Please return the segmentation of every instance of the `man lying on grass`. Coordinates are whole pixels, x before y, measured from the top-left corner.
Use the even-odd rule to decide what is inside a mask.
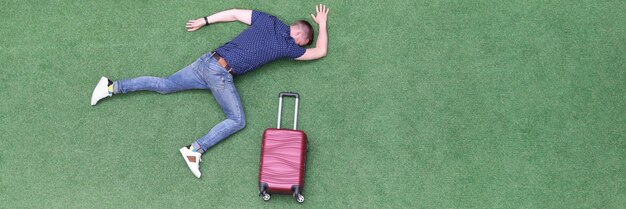
[[[239,21],[250,26],[232,40],[211,52],[205,54],[195,61],[167,78],[145,76],[124,80],[112,81],[105,77],[100,79],[92,94],[91,105],[95,105],[100,100],[115,94],[146,90],[153,91],[165,94],[192,89],[201,89],[210,90],[213,96],[225,114],[226,119],[216,125],[204,136],[198,139],[190,145],[179,149],[189,168],[196,177],[200,178],[201,174],[199,167],[202,153],[229,136],[244,128],[245,124],[245,116],[240,98],[233,82],[233,78],[254,70],[272,61],[283,58],[289,58],[299,60],[314,60],[326,56],[327,50],[327,40],[326,23],[329,10],[324,4],[316,5],[316,15],[310,14],[319,27],[319,31],[315,48],[302,48],[311,44],[314,38],[314,29],[306,20],[300,20],[288,25],[275,17],[260,11],[233,9],[216,13],[212,15],[188,21],[186,25],[187,31],[191,32],[212,24],[223,22]]]

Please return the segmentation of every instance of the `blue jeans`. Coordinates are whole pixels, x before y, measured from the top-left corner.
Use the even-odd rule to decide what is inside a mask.
[[[166,94],[184,90],[195,89],[203,89],[210,90],[217,102],[221,107],[226,116],[226,119],[214,126],[207,134],[196,141],[193,146],[199,145],[203,152],[224,139],[245,127],[245,117],[241,101],[233,82],[233,77],[227,70],[220,66],[213,57],[211,53],[207,53],[191,64],[166,78],[144,76],[126,80],[122,80],[114,82],[114,94],[131,92],[145,90],[158,92],[162,94]]]

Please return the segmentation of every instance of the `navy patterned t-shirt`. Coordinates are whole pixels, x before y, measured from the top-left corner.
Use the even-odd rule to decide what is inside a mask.
[[[260,67],[265,64],[278,59],[285,58],[289,58],[294,59],[301,56],[305,53],[306,49],[297,45],[294,40],[290,35],[290,27],[274,16],[258,11],[252,11],[251,25],[231,41],[216,49],[216,52],[225,59],[237,75],[244,74]]]

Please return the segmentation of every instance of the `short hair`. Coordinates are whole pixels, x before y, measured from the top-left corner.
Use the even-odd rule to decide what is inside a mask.
[[[308,21],[304,20],[299,20],[295,22],[294,25],[299,25],[302,29],[305,34],[306,34],[306,37],[309,41],[304,45],[308,46],[312,44],[314,37],[314,30],[312,26]]]

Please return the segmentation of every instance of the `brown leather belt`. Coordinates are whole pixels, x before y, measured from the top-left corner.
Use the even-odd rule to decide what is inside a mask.
[[[213,53],[212,57],[217,60],[217,63],[229,72],[233,77],[237,75],[236,74],[228,64],[227,61],[216,52],[213,52]]]

